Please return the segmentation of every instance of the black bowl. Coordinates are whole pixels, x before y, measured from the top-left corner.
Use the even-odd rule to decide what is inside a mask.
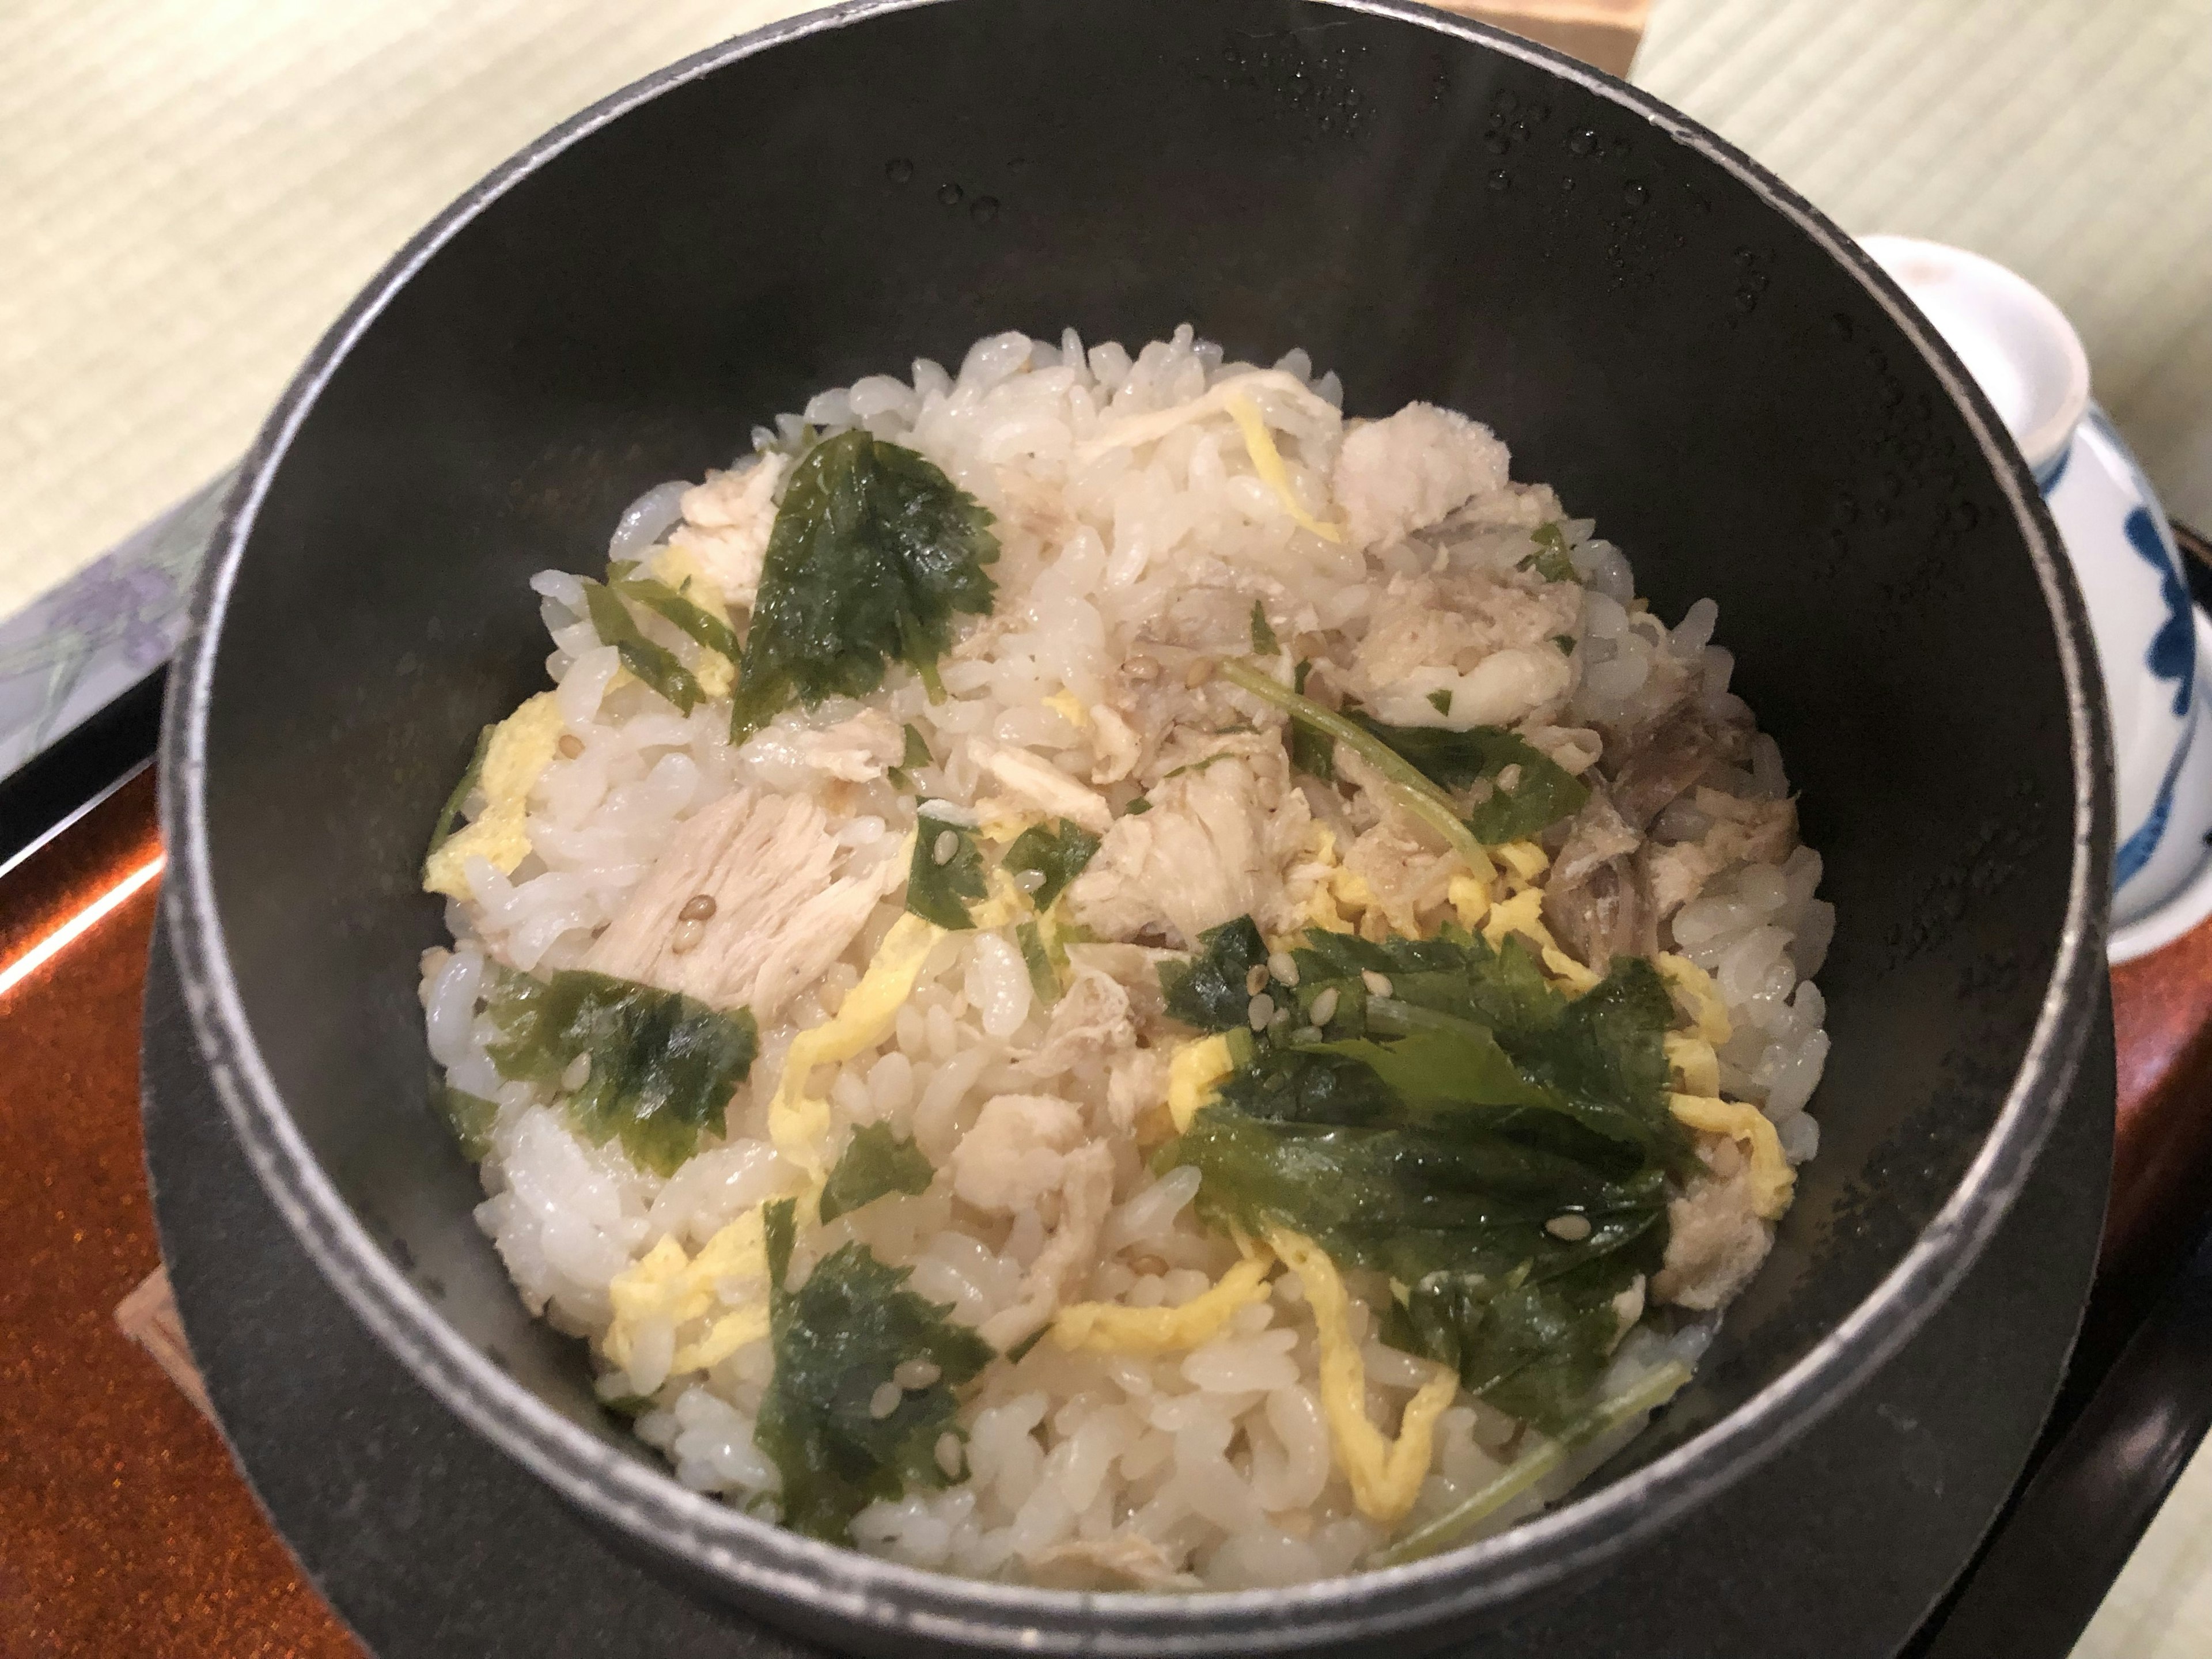
[[[1848,239],[1736,152],[1635,92],[1539,49],[1408,6],[1268,0],[951,0],[854,5],[748,37],[668,70],[550,134],[457,204],[369,287],[293,384],[248,459],[200,587],[164,749],[170,924],[203,1050],[245,1145],[293,1228],[368,1323],[445,1404],[636,1548],[789,1626],[880,1653],[984,1650],[1156,1655],[1415,1645],[1559,1583],[1649,1528],[1680,1524],[1854,1386],[1955,1283],[2021,1183],[2067,1086],[2101,971],[2112,819],[2104,719],[2080,602],[2027,471],[1956,359]],[[1581,1498],[1515,1532],[1417,1566],[1275,1593],[1176,1598],[1052,1594],[928,1575],[807,1541],[684,1491],[594,1402],[580,1347],[528,1319],[471,1218],[473,1177],[427,1105],[415,961],[441,926],[416,877],[430,821],[481,725],[540,685],[544,646],[524,580],[537,568],[592,564],[619,507],[647,484],[726,463],[751,425],[808,393],[1009,327],[1141,342],[1186,321],[1248,358],[1305,345],[1370,414],[1419,397],[1474,412],[1627,551],[1662,613],[1714,594],[1745,692],[1788,755],[1840,927],[1824,977],[1835,1050],[1817,1103],[1826,1133],[1768,1267],[1736,1305],[1693,1389]]]

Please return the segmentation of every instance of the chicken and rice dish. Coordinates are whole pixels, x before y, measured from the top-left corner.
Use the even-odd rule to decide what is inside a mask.
[[[622,516],[604,570],[537,575],[550,685],[483,733],[437,825],[424,871],[453,938],[422,963],[435,1097],[489,1194],[477,1212],[531,1310],[588,1344],[600,1397],[695,1490],[812,1536],[932,1570],[1057,1588],[1165,1591],[1278,1586],[1413,1559],[1515,1525],[1609,1458],[1687,1378],[1725,1306],[1759,1268],[1819,1133],[1806,1109],[1827,1052],[1816,974],[1833,927],[1775,744],[1735,694],[1709,599],[1670,627],[1637,598],[1629,562],[1468,416],[1417,401],[1380,420],[1346,419],[1339,384],[1296,350],[1271,368],[1233,362],[1187,329],[1142,348],[988,337],[952,374],[932,362],[817,395],[726,471],[653,489]]]

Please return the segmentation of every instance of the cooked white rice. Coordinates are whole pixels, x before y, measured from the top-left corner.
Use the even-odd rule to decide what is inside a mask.
[[[1511,725],[1570,770],[1615,772],[1614,755],[1685,708],[1732,738],[1646,826],[1638,881],[1669,859],[1682,902],[1653,922],[1656,943],[1710,972],[1735,1033],[1717,1051],[1718,1093],[1762,1109],[1793,1164],[1818,1150],[1807,1108],[1827,1052],[1816,973],[1832,928],[1817,854],[1797,844],[1781,756],[1734,695],[1710,599],[1668,629],[1636,599],[1629,561],[1537,484],[1508,483],[1505,450],[1481,428],[1418,404],[1388,423],[1342,421],[1339,384],[1295,350],[1261,379],[1185,329],[1139,351],[1001,334],[977,342],[955,374],[932,362],[826,392],[754,437],[757,451],[702,486],[662,485],[624,517],[611,552],[714,586],[741,628],[786,453],[804,437],[856,425],[923,453],[996,515],[998,605],[942,663],[943,702],[902,669],[876,697],[792,711],[733,749],[726,688],[685,715],[626,675],[586,618],[575,576],[538,575],[563,743],[526,794],[527,854],[508,871],[474,856],[447,916],[456,945],[424,960],[429,1050],[454,1087],[498,1103],[478,1215],[530,1309],[601,1350],[614,1314],[610,1286],[664,1237],[693,1252],[763,1200],[805,1188],[764,1121],[793,1036],[830,1018],[898,916],[915,798],[887,779],[884,733],[912,722],[936,758],[915,781],[987,823],[1024,803],[987,757],[1021,750],[1113,814],[1145,785],[1174,811],[1159,757],[1194,720],[1243,720],[1278,744],[1282,716],[1205,672],[1209,658],[1249,653],[1250,607],[1388,720],[1433,724],[1430,693],[1447,693],[1455,721]],[[1496,1476],[1526,1440],[1522,1425],[1465,1393],[1438,1421],[1429,1474],[1408,1516],[1389,1526],[1362,1515],[1330,1447],[1313,1318],[1298,1275],[1283,1271],[1212,1340],[1155,1357],[1066,1352],[1049,1340],[989,1365],[963,1403],[968,1478],[863,1510],[852,1528],[859,1548],[928,1569],[1047,1583],[1224,1589],[1340,1574]],[[1066,1206],[994,1174],[1041,1143],[1048,1190],[1066,1147],[982,1108],[1000,1096],[1066,1101],[1112,1161],[1111,1213],[1056,1298],[1177,1306],[1200,1294],[1239,1258],[1193,1217],[1195,1170],[1149,1175],[1130,1122],[1159,1103],[1171,1036],[1140,1016],[1120,1046],[1061,1053],[1007,927],[944,936],[885,1041],[813,1079],[830,1107],[829,1155],[853,1125],[888,1121],[939,1166],[928,1194],[883,1200],[801,1237],[799,1268],[855,1237],[971,1326],[1014,1309]],[[582,964],[689,819],[742,789],[818,804],[839,877],[880,895],[835,961],[762,1022],[762,1053],[717,1139],[665,1180],[572,1133],[549,1087],[502,1079],[486,1053],[485,957],[538,975]],[[1189,778],[1181,811],[1252,817],[1247,886],[1263,920],[1330,911],[1371,932],[1431,928],[1454,913],[1432,843],[1356,793],[1291,780],[1261,757]],[[707,1314],[636,1329],[624,1369],[601,1357],[605,1398],[650,1398],[635,1430],[692,1489],[773,1515],[778,1471],[752,1438],[772,1354],[764,1339],[681,1375],[671,1362],[721,1314],[764,1295],[758,1279],[722,1282]],[[1759,1264],[1772,1229],[1743,1208],[1734,1143],[1701,1136],[1711,1176],[1676,1202],[1674,1252],[1649,1300],[1676,1299],[1620,1342],[1607,1388],[1703,1350],[1723,1302]],[[1231,380],[1266,419],[1302,514],[1265,483],[1224,399],[1146,442],[1102,443],[1136,417],[1194,404]],[[1355,1295],[1370,1419],[1387,1431],[1433,1366],[1368,1336],[1372,1306]],[[1173,945],[1204,895],[1091,891],[1091,913],[1110,921],[1152,908],[1141,937]],[[1556,1498],[1621,1443],[1614,1435],[1490,1518],[1486,1531],[1510,1526]],[[1578,584],[1522,571],[1534,527],[1562,520]],[[706,674],[700,647],[649,616],[645,632]],[[1393,832],[1429,875],[1383,869]],[[1347,524],[1333,544],[1298,521]]]

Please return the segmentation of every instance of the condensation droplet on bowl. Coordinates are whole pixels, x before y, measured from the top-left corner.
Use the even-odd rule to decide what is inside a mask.
[[[964,193],[961,185],[957,183],[947,183],[939,189],[937,198],[941,204],[947,207],[957,205],[962,199]]]
[[[915,170],[911,160],[902,157],[890,159],[885,165],[885,174],[890,182],[895,185],[903,185],[910,181]]]

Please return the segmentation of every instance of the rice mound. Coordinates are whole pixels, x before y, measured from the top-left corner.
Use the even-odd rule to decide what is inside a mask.
[[[760,1336],[695,1370],[672,1369],[719,1316],[763,1296],[758,1278],[721,1280],[695,1317],[645,1319],[610,1358],[616,1284],[665,1238],[694,1255],[742,1215],[804,1185],[765,1121],[793,1038],[832,1018],[899,918],[918,794],[989,839],[1044,815],[1097,815],[1108,842],[1066,901],[1101,942],[1071,947],[1078,988],[1044,1006],[1008,927],[939,938],[883,1042],[815,1073],[808,1093],[828,1103],[825,1158],[854,1126],[886,1122],[938,1166],[927,1193],[882,1199],[802,1236],[795,1273],[856,1238],[963,1325],[1014,1332],[1088,1170],[1111,1196],[1048,1301],[1183,1306],[1238,1262],[1237,1246],[1195,1219],[1196,1170],[1149,1172],[1137,1131],[1169,1084],[1155,966],[1229,902],[1275,935],[1298,926],[1418,933],[1541,887],[1550,942],[1565,956],[1669,952],[1708,974],[1730,1026],[1705,1091],[1758,1108],[1792,1164],[1818,1152],[1810,1100],[1827,1052],[1817,971],[1833,927],[1816,853],[1800,845],[1781,755],[1734,694],[1711,599],[1668,628],[1637,599],[1629,561],[1540,484],[1511,482],[1504,445],[1466,417],[1418,404],[1384,422],[1344,420],[1340,385],[1295,350],[1270,369],[1232,362],[1186,327],[1140,349],[990,336],[951,374],[933,362],[819,394],[726,472],[653,489],[623,517],[610,553],[714,595],[742,627],[793,453],[854,426],[921,453],[995,515],[997,603],[941,662],[942,702],[902,670],[874,696],[791,709],[733,748],[726,675],[679,630],[647,616],[643,632],[693,668],[709,695],[685,716],[631,676],[594,629],[576,575],[538,574],[559,740],[521,802],[520,861],[469,855],[447,910],[454,945],[426,955],[422,983],[429,1050],[453,1087],[495,1103],[477,1214],[531,1310],[592,1345],[601,1386],[688,1488],[774,1516],[779,1471],[753,1437],[773,1354]],[[1436,1421],[1431,1462],[1410,1513],[1388,1524],[1363,1514],[1330,1444],[1314,1313],[1299,1274],[1285,1271],[1200,1346],[1150,1355],[1006,1342],[962,1403],[965,1479],[866,1507],[851,1525],[858,1548],[929,1570],[1073,1588],[1243,1589],[1340,1574],[1498,1476],[1525,1440],[1522,1425],[1464,1391]],[[717,1136],[665,1179],[573,1131],[553,1085],[502,1078],[489,1051],[488,963],[539,975],[599,960],[684,826],[743,795],[801,805],[854,920],[830,959],[759,1008],[761,1052]],[[1315,661],[1322,686],[1398,723],[1505,725],[1586,781],[1662,774],[1642,823],[1559,825],[1482,896],[1454,887],[1446,855],[1352,778],[1334,788],[1287,773],[1279,713],[1207,672],[1212,659],[1251,652],[1255,600],[1291,655]],[[1607,1389],[1697,1354],[1771,1243],[1771,1224],[1744,1207],[1744,1152],[1729,1135],[1698,1135],[1705,1170],[1675,1197],[1668,1267],[1638,1297],[1653,1310],[1614,1351]],[[1349,1275],[1370,1418],[1387,1430],[1436,1367],[1376,1337],[1381,1283]],[[1628,1423],[1489,1517],[1488,1532],[1553,1503],[1636,1431]],[[1572,581],[1527,569],[1533,530],[1559,524]],[[1171,779],[1202,732],[1241,726],[1228,758]],[[891,778],[909,724],[933,757],[902,790]],[[1237,414],[1255,410],[1282,471],[1272,484]],[[1626,923],[1605,877],[1637,885]]]

